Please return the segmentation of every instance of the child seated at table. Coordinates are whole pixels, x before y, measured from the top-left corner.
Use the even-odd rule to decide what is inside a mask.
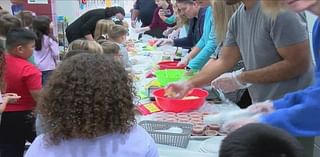
[[[83,39],[77,39],[70,43],[68,49],[67,53],[64,56],[64,58],[68,58],[72,56],[77,54],[77,52],[82,52],[78,50],[86,50],[90,53],[95,53],[102,54],[103,52],[103,50],[100,44],[95,41],[91,41]]]
[[[108,55],[112,57],[114,57],[114,59],[120,63],[121,63],[121,57],[122,57],[120,52],[120,48],[115,42],[109,41],[105,41],[100,44],[102,46],[104,54]]]
[[[71,57],[62,62],[48,82],[48,86],[43,90],[38,108],[39,113],[42,115],[42,125],[46,133],[37,137],[28,150],[25,157],[37,157],[45,155],[47,157],[56,157],[60,156],[67,157],[125,157],[129,156],[140,157],[157,157],[158,153],[155,143],[148,133],[141,127],[136,124],[133,100],[133,84],[124,68],[107,55],[82,53]]]
[[[293,137],[281,129],[266,125],[262,124],[249,124],[229,134],[223,141],[220,147],[219,157],[303,157],[302,152],[302,147],[300,143]]]
[[[110,38],[108,37],[108,33],[109,33],[112,26],[116,24],[111,20],[107,20],[103,19],[101,20],[99,20],[96,25],[94,34],[94,38],[97,42],[98,41],[102,39],[108,40],[106,39]]]
[[[122,64],[127,68],[132,66],[131,65],[129,61],[128,51],[127,50],[124,43],[126,42],[126,37],[128,32],[126,28],[120,25],[114,25],[113,27],[112,25],[111,31],[109,33],[109,37],[113,42],[117,43],[120,48],[120,52],[122,57],[121,56],[121,60]]]

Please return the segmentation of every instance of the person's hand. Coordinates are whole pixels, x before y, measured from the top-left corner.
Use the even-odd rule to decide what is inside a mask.
[[[227,122],[226,123],[222,125],[221,130],[221,131],[229,133],[234,131],[248,124],[254,123],[258,123],[258,121],[256,117],[252,117],[248,118],[244,118],[236,120],[234,120]]]
[[[165,17],[165,11],[164,13],[163,9],[159,9],[158,15],[161,17]]]
[[[182,59],[177,65],[178,66],[184,66],[188,65],[189,59],[189,58],[190,57],[186,56],[183,58]]]
[[[246,83],[246,84],[241,83],[238,79],[238,77],[242,72],[242,70],[238,70],[230,73],[225,73],[220,76],[211,82],[211,86],[216,89],[220,90],[225,93],[229,93],[235,91],[239,89],[244,89],[250,86],[251,84]]]
[[[164,37],[165,35],[166,37],[174,31],[174,28],[172,27],[170,27],[166,29],[163,33]]]
[[[136,26],[137,20],[131,20],[131,26],[132,28],[136,28]]]
[[[173,40],[172,39],[168,39],[162,38],[163,39],[158,39],[156,43],[153,45],[158,46],[169,45],[173,45]]]
[[[21,96],[16,95],[18,94],[12,93],[5,93],[3,96],[4,103],[16,103],[19,98],[20,100]]]
[[[192,87],[188,82],[185,82],[181,83],[176,83],[168,85],[165,89],[165,90],[171,98],[180,99],[186,96],[188,93],[192,88]]]
[[[179,35],[180,31],[178,30],[174,30],[168,35],[168,39],[173,39],[171,40],[176,39],[180,36]]]
[[[135,32],[141,34],[139,33],[144,33],[146,31],[142,28],[137,28],[136,27]]]
[[[247,108],[247,110],[253,113],[269,113],[274,111],[275,110],[273,106],[273,103],[270,101],[266,101],[264,102],[253,104]]]

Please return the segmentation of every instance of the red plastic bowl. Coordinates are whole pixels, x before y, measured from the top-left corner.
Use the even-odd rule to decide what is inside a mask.
[[[197,88],[192,89],[190,93],[186,96],[196,96],[200,98],[196,99],[189,100],[175,99],[169,98],[165,96],[164,97],[165,91],[162,87],[161,89],[156,90],[153,92],[153,96],[154,94],[157,105],[164,111],[169,112],[186,112],[198,109],[199,108],[203,105],[205,101],[207,96],[208,96],[208,92],[204,90]]]
[[[186,66],[185,65],[179,66],[176,65],[180,62],[174,61],[161,61],[163,62],[159,62],[158,65],[160,68],[160,70],[171,69],[184,69]]]

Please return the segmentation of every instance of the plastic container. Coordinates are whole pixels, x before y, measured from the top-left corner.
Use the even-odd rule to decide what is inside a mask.
[[[166,91],[162,88],[154,91],[153,94],[155,97],[156,102],[157,106],[161,108],[163,111],[170,112],[177,112],[175,113],[182,112],[187,112],[192,111],[198,109],[203,105],[205,101],[207,96],[208,96],[208,92],[202,89],[196,88],[192,89],[188,95],[186,96],[196,96],[200,98],[185,100],[181,99],[174,99],[164,96],[165,92]]]
[[[161,122],[155,121],[151,121],[147,120],[149,121],[142,121],[138,124],[142,127],[148,132],[155,141],[156,143],[179,147],[186,148],[188,145],[192,130],[192,124],[184,123]],[[182,133],[176,133],[168,132],[165,130],[170,130],[170,128],[174,128],[173,127],[182,129]]]
[[[161,61],[163,62],[159,62],[158,65],[160,68],[160,70],[169,69],[185,69],[186,66],[185,65],[181,66],[177,66],[177,64],[180,62],[176,61]]]
[[[159,70],[155,72],[155,75],[161,86],[163,87],[169,84],[170,83],[178,81],[182,79],[187,79],[185,75],[185,71],[180,69],[168,69],[164,70]]]

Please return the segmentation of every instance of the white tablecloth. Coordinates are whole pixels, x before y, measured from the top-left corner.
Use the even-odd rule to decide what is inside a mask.
[[[223,137],[217,136],[209,139],[190,139],[189,144],[187,148],[182,148],[163,145],[158,144],[159,153],[161,157],[218,157],[218,151]],[[154,65],[161,60],[163,54],[166,55],[172,56],[176,49],[176,48],[170,46],[157,48],[156,50],[152,51],[143,51],[142,48],[145,45],[140,43],[141,44],[136,44],[138,50],[136,54],[129,57],[133,63],[132,70],[135,75],[139,77],[139,81],[135,81],[135,86],[137,91],[144,90],[144,85],[150,82],[154,78],[146,79],[145,75],[152,67]],[[225,111],[236,110],[240,108],[232,104],[214,104],[206,102],[206,104],[199,110],[202,111],[208,110],[210,107],[210,111],[222,112]],[[148,120],[152,119],[153,114],[148,116],[137,116],[137,121]]]

